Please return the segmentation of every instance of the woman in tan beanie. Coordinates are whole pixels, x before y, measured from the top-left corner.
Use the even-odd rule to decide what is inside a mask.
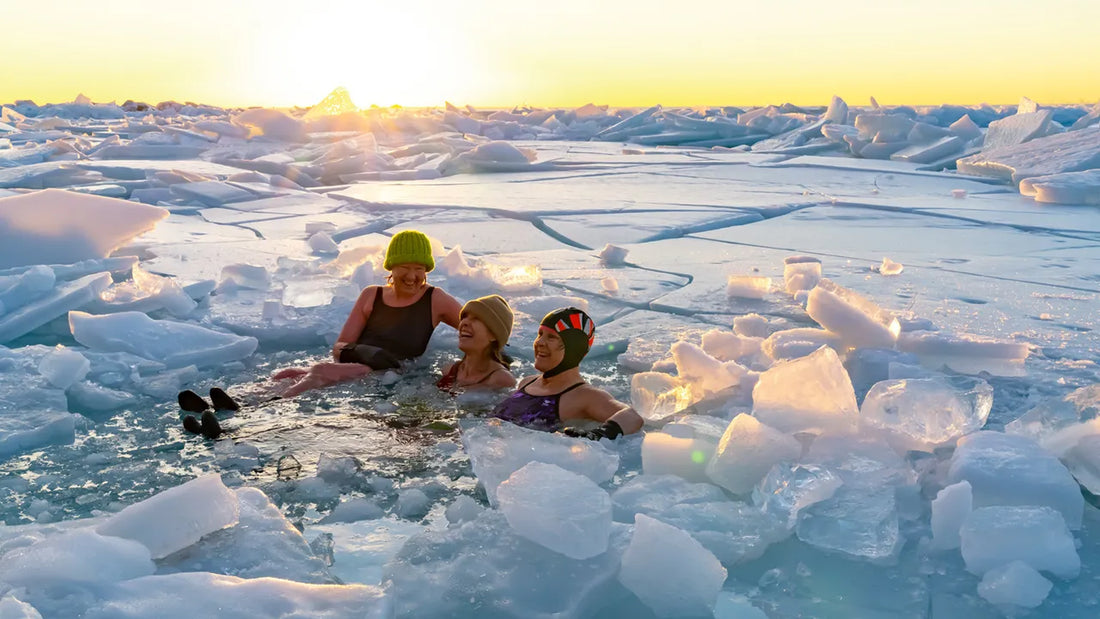
[[[513,313],[506,301],[498,295],[491,295],[468,301],[461,310],[459,328],[459,348],[464,354],[462,359],[448,367],[437,384],[440,389],[452,393],[475,389],[510,389],[515,387],[515,378],[508,369],[509,359],[502,351],[510,336],[513,322]]]

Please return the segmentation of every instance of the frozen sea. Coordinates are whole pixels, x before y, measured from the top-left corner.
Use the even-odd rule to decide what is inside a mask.
[[[338,91],[310,110],[232,110],[189,104],[7,104],[0,115],[0,617],[998,617],[1095,617],[1100,610],[1100,356],[1100,108],[1060,106],[850,108],[838,99],[823,107],[612,110],[594,105],[572,110],[353,110]],[[599,443],[528,431],[484,419],[496,395],[443,396],[433,386],[441,368],[457,357],[455,333],[442,325],[424,357],[407,368],[283,401],[264,402],[271,372],[324,359],[361,287],[385,282],[380,260],[389,236],[412,227],[435,241],[437,267],[428,280],[463,300],[494,292],[509,298],[517,317],[509,349],[526,375],[535,327],[545,312],[566,304],[584,306],[598,323],[596,345],[584,367],[588,380],[635,406],[648,421],[642,434]],[[183,432],[176,392],[223,386],[247,406],[221,420],[228,434],[215,443]]]

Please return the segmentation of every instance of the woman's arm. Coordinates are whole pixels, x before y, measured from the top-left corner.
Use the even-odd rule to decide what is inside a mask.
[[[602,423],[615,422],[621,429],[623,434],[632,434],[640,431],[644,424],[644,420],[631,406],[614,399],[608,392],[589,386],[577,390],[577,394],[581,413],[583,417]]]
[[[441,322],[445,323],[457,330],[459,325],[460,317],[461,305],[454,297],[437,287],[432,296],[433,326],[437,326]]]
[[[334,360],[339,363],[340,351],[344,346],[356,344],[366,324],[372,309],[376,294],[380,293],[380,288],[376,286],[369,286],[361,292],[342,329],[332,350]]]

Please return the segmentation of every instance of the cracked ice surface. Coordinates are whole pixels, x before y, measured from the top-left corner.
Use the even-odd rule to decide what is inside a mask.
[[[82,251],[62,254],[23,236],[5,237],[0,288],[0,563],[38,566],[32,575],[0,571],[0,610],[45,617],[210,614],[220,599],[254,616],[277,604],[289,614],[316,615],[647,617],[722,608],[731,599],[778,616],[983,616],[997,612],[988,589],[1009,561],[964,522],[932,522],[931,498],[953,482],[973,484],[974,509],[1062,514],[1057,532],[1037,515],[1016,528],[1036,531],[1033,557],[1076,548],[1082,576],[1060,568],[1037,614],[1093,617],[1100,514],[1071,481],[1096,489],[1095,424],[1088,409],[1057,416],[1070,394],[1098,383],[1100,214],[1094,207],[1038,204],[1004,181],[960,175],[920,161],[975,154],[991,122],[995,139],[972,162],[1059,176],[1033,181],[1044,196],[1089,196],[1095,174],[1071,172],[1095,163],[1089,112],[1067,108],[1029,118],[1036,110],[935,108],[886,114],[832,106],[823,125],[818,111],[770,108],[694,112],[654,108],[633,117],[592,106],[580,111],[485,112],[456,108],[415,117],[356,114],[337,96],[309,116],[176,105],[142,112],[84,103],[5,110],[0,179],[4,200],[107,204],[146,215],[67,236]],[[429,280],[463,300],[493,292],[504,294],[517,312],[510,348],[518,374],[531,374],[530,347],[541,315],[564,304],[585,307],[599,324],[585,378],[639,408],[649,402],[646,434],[600,444],[465,421],[493,406],[496,397],[436,395],[431,382],[456,355],[454,331],[440,327],[424,358],[407,369],[290,401],[264,402],[270,372],[323,359],[362,286],[385,282],[382,254],[391,234],[411,227],[434,238],[437,267]],[[525,487],[496,510],[498,485],[532,461],[584,474],[595,497],[610,493],[614,518],[609,536],[530,541],[540,487]],[[878,422],[900,415],[873,384],[938,383],[982,370],[993,405],[933,436],[926,422],[898,442],[898,423],[856,423],[855,402],[877,401]],[[219,413],[230,438],[211,444],[182,433],[175,392],[224,386],[250,404],[234,415]],[[775,380],[807,354],[839,359],[826,367],[809,363],[788,382],[842,384],[843,423],[832,428],[793,384]],[[651,555],[710,567],[689,604],[676,605],[672,583]],[[797,255],[820,261],[820,290],[785,289],[784,260]],[[1024,428],[1040,442],[1006,451],[972,425],[991,433]],[[731,276],[772,282],[749,297],[728,294]],[[184,483],[204,473],[220,473],[184,490],[200,511],[171,507]],[[947,525],[965,549],[938,550],[930,541]],[[858,133],[876,122],[892,141],[861,144]],[[1073,151],[1051,162],[1043,144],[1070,144]],[[1083,128],[1048,135],[1060,114]],[[988,556],[985,585],[965,569]],[[883,277],[885,260],[906,265],[899,275]],[[681,543],[653,534],[674,529]],[[999,483],[1007,469],[1020,483]]]

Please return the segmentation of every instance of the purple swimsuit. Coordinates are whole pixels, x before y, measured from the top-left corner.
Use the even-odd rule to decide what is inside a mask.
[[[526,387],[538,379],[532,379],[496,406],[491,416],[528,428],[546,431],[557,431],[562,427],[559,412],[560,399],[562,395],[586,383],[577,383],[556,394],[542,395],[534,395],[526,393]]]

